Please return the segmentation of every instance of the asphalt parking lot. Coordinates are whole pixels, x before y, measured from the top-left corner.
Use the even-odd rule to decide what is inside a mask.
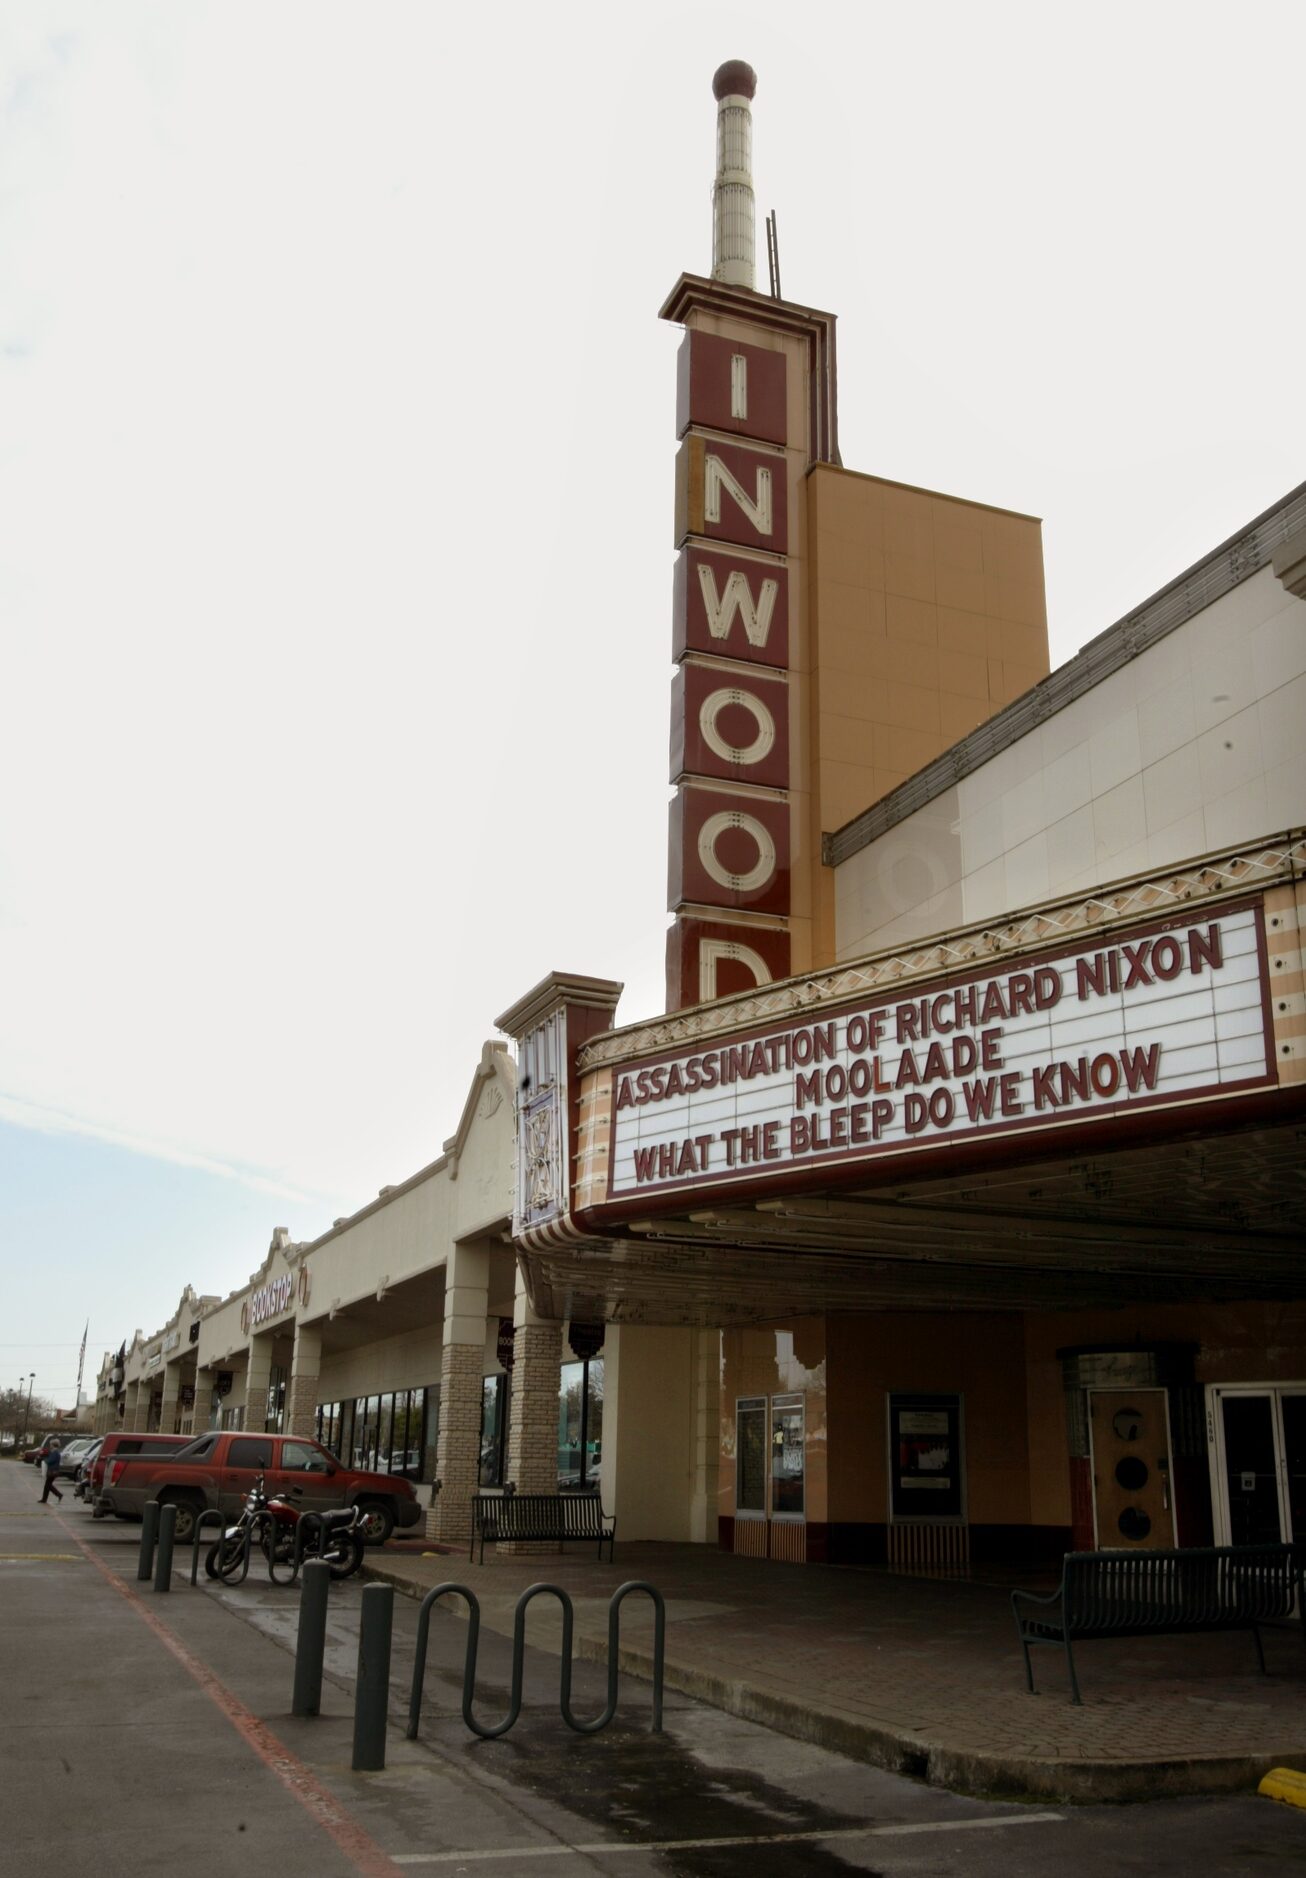
[[[39,1507],[39,1483],[21,1463],[0,1464],[0,1650],[8,1695],[0,1725],[6,1794],[0,1874],[136,1877],[188,1865],[218,1878],[253,1866],[288,1874],[476,1873],[491,1878],[524,1871],[765,1878],[776,1873],[988,1874],[1249,1873],[1306,1871],[1306,1814],[1254,1796],[1084,1808],[985,1804],[868,1767],[668,1693],[664,1733],[649,1732],[649,1686],[623,1680],[618,1721],[595,1738],[573,1734],[559,1721],[557,1658],[527,1650],[524,1713],[500,1742],[476,1741],[458,1714],[466,1625],[453,1613],[435,1617],[422,1730],[416,1743],[402,1734],[418,1607],[395,1599],[391,1729],[384,1772],[351,1773],[352,1701],[361,1588],[357,1581],[332,1588],[322,1716],[300,1721],[289,1716],[298,1593],[268,1585],[256,1565],[245,1587],[190,1587],[180,1557],[170,1593],[136,1582],[138,1527],[92,1519],[68,1497],[60,1508]],[[477,1712],[491,1720],[507,1708],[509,1644],[483,1632]],[[595,1665],[577,1663],[572,1703],[582,1715],[602,1708],[607,1679]]]

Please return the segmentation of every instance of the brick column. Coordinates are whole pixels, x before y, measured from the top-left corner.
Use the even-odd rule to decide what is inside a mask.
[[[440,1418],[437,1451],[437,1475],[442,1487],[426,1517],[427,1536],[451,1545],[464,1546],[471,1538],[471,1501],[479,1482],[480,1440],[490,1266],[488,1248],[455,1243],[447,1262],[442,1347]]]
[[[123,1426],[125,1432],[143,1432],[148,1411],[148,1391],[139,1380],[126,1385],[126,1407]]]
[[[195,1363],[195,1406],[190,1423],[196,1435],[202,1435],[209,1425],[209,1417],[212,1412],[212,1393],[218,1381],[218,1371],[206,1367],[201,1363]]]
[[[298,1437],[313,1438],[321,1355],[321,1330],[297,1323],[287,1395],[284,1432]]]
[[[251,1335],[249,1340],[245,1387],[245,1430],[256,1433],[266,1432],[268,1391],[270,1386],[273,1350],[273,1337],[266,1335]]]
[[[557,1456],[562,1324],[542,1320],[531,1307],[519,1272],[514,1308],[514,1342],[507,1475],[520,1492],[556,1493],[558,1489],[558,1465]],[[557,1550],[547,1543],[515,1542],[505,1548],[513,1553],[526,1554]]]
[[[176,1432],[180,1387],[180,1364],[165,1362],[162,1373],[159,1431],[168,1434]]]

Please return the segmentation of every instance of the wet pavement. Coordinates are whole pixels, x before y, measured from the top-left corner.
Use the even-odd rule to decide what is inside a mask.
[[[1224,1633],[1091,1641],[1075,1647],[1084,1706],[1071,1705],[1061,1649],[1033,1651],[1037,1696],[1027,1693],[1007,1583],[922,1578],[735,1558],[705,1546],[619,1544],[611,1566],[580,1546],[528,1557],[488,1552],[484,1566],[458,1556],[370,1556],[368,1566],[412,1593],[451,1578],[475,1590],[487,1625],[510,1633],[517,1594],[536,1578],[556,1579],[575,1600],[578,1650],[605,1660],[609,1595],[625,1578],[648,1578],[663,1590],[670,1620],[666,1656],[668,1685],[788,1734],[963,1792],[1074,1801],[1244,1790],[1272,1765],[1306,1766],[1306,1649],[1299,1624],[1263,1629],[1268,1676],[1260,1674],[1250,1633]],[[632,1597],[622,1615],[623,1665],[648,1673],[652,1623],[647,1605]],[[557,1612],[532,1608],[528,1635],[542,1647],[558,1647]],[[1040,1590],[1056,1584],[1027,1577],[1016,1581]]]
[[[1035,1874],[1059,1866],[1077,1873],[1244,1873],[1306,1869],[1306,1818],[1253,1796],[1122,1808],[1054,1808],[960,1798],[669,1692],[663,1734],[651,1734],[649,1685],[623,1676],[618,1720],[599,1737],[574,1736],[559,1722],[557,1658],[546,1648],[527,1648],[522,1719],[502,1741],[482,1742],[468,1734],[459,1715],[466,1623],[449,1611],[435,1615],[420,1739],[407,1742],[402,1727],[415,1644],[417,1603],[396,1596],[387,1768],[376,1774],[351,1773],[352,1692],[362,1588],[358,1580],[332,1587],[322,1716],[304,1721],[289,1716],[298,1593],[266,1584],[256,1565],[244,1587],[190,1586],[180,1564],[166,1596],[135,1580],[138,1527],[90,1520],[79,1508],[40,1509],[28,1470],[0,1465],[0,1651],[8,1697],[0,1718],[6,1801],[0,1836],[0,1874],[147,1878],[184,1861],[217,1878],[268,1866],[289,1878],[414,1872],[668,1874],[689,1878],[767,1878],[768,1873]],[[506,1638],[484,1631],[476,1712],[491,1720],[506,1709],[512,1657]],[[602,1709],[607,1676],[597,1664],[578,1662],[572,1701],[582,1717]]]

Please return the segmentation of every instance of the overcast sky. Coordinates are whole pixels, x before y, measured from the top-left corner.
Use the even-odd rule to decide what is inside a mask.
[[[754,143],[759,210],[777,209],[785,294],[839,314],[842,455],[847,466],[1043,516],[1054,664],[1306,477],[1300,94],[1306,9],[1285,5],[692,6],[180,3],[26,4],[0,16],[0,1387],[36,1371],[36,1387],[71,1403],[82,1324],[90,1317],[89,1377],[105,1347],[165,1319],[186,1283],[217,1292],[245,1282],[279,1223],[306,1238],[435,1156],[453,1129],[493,1017],[552,967],[624,979],[623,1021],[661,1009],[676,332],[655,315],[681,270],[708,271],[716,63],[743,56],[759,71]]]

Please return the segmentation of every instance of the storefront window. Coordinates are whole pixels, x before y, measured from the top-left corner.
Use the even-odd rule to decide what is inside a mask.
[[[559,1491],[599,1492],[601,1482],[604,1361],[600,1357],[562,1365],[560,1376],[559,1415],[557,1462]]]
[[[356,1400],[353,1434],[353,1466],[364,1471],[374,1471],[376,1464],[380,1402],[379,1396]]]
[[[773,1397],[771,1405],[771,1510],[774,1515],[800,1515],[804,1514],[805,1464],[804,1418],[803,1398],[798,1395]]]
[[[422,1391],[407,1391],[395,1394],[389,1466],[390,1473],[403,1475],[414,1474],[421,1464],[421,1443]]]
[[[766,1513],[766,1398],[741,1398],[736,1403],[736,1511]]]
[[[479,1480],[482,1487],[501,1487],[504,1479],[507,1424],[508,1377],[505,1373],[484,1377]]]
[[[268,1432],[279,1433],[283,1431],[286,1390],[286,1373],[283,1366],[274,1365],[270,1368],[266,1408],[266,1428]]]
[[[401,1391],[393,1394],[318,1405],[314,1428],[321,1444],[350,1465],[371,1471],[380,1471],[428,1482],[435,1478],[439,1401],[439,1387]]]

